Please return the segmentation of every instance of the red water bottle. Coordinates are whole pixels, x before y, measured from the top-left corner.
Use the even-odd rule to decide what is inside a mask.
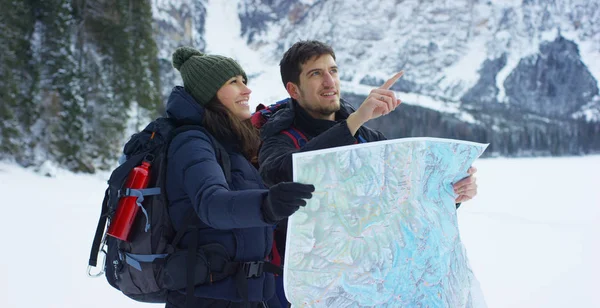
[[[108,229],[107,234],[124,241],[127,241],[132,225],[139,210],[137,203],[137,196],[124,196],[120,199],[115,213]],[[134,168],[129,175],[124,188],[122,189],[142,189],[146,188],[149,180],[149,169],[151,165],[149,161],[144,160],[141,165]]]

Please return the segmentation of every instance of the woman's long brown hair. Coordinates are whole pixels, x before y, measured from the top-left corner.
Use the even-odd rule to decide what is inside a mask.
[[[259,146],[261,141],[258,129],[254,127],[249,119],[241,121],[219,101],[216,95],[205,107],[205,114],[203,122],[203,126],[218,140],[228,140],[238,142],[242,153],[250,163],[256,164]]]

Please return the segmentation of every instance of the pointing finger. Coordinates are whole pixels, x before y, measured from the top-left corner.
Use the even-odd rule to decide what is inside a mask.
[[[382,89],[390,89],[396,82],[399,78],[403,76],[404,72],[405,71],[400,71],[391,78],[384,83],[385,84],[380,87]]]

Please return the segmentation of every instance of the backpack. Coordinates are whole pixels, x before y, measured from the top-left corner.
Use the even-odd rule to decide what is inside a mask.
[[[256,112],[251,116],[251,121],[254,127],[261,129],[264,124],[277,112],[288,107],[291,102],[291,98],[287,98],[268,106],[261,104],[257,105]],[[296,148],[300,149],[308,140],[304,134],[294,126],[290,126],[289,128],[280,132],[290,137],[289,138],[293,141]]]
[[[153,303],[165,303],[168,291],[187,288],[188,298],[192,297],[194,285],[211,283],[236,274],[236,285],[243,286],[247,278],[259,276],[264,272],[280,273],[281,269],[272,267],[268,262],[231,262],[223,246],[216,243],[198,247],[198,238],[200,232],[197,228],[198,217],[192,208],[186,215],[187,220],[180,231],[175,233],[168,211],[168,198],[165,187],[168,147],[173,138],[180,133],[191,130],[206,130],[200,126],[190,125],[178,125],[171,119],[162,117],[152,122],[142,131],[133,135],[124,147],[124,161],[111,174],[102,204],[102,208],[90,254],[88,266],[88,275],[94,277],[105,275],[109,284],[127,296],[137,301]],[[141,208],[138,212],[131,229],[127,242],[108,235],[104,232],[115,213],[120,198],[125,196],[138,196],[138,204]],[[148,188],[139,190],[126,189],[124,185],[131,170],[150,157],[152,161]],[[224,147],[207,133],[212,141],[218,161],[222,168],[228,183],[232,182],[229,157]],[[99,251],[105,255],[103,272],[91,274],[91,267],[96,267]],[[184,250],[178,248],[179,241],[187,232],[192,232],[189,248]],[[241,295],[247,297],[247,284],[246,289],[241,291]]]
[[[251,121],[254,127],[261,129],[264,124],[276,113],[280,110],[288,108],[288,104],[291,104],[291,98],[287,98],[277,102],[274,104],[267,106],[260,104],[257,106],[256,111],[251,117]],[[281,131],[281,133],[289,137],[293,142],[296,148],[299,149],[303,146],[308,142],[308,138],[297,128],[292,125],[286,129]],[[358,135],[358,139],[357,143],[363,143],[367,142],[362,136]]]

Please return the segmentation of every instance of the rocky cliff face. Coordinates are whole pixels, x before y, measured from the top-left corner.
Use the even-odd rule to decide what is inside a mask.
[[[560,117],[574,113],[593,99],[598,93],[597,81],[582,62],[576,44],[562,37],[550,42],[541,44],[539,53],[523,58],[503,83],[511,105],[515,105],[532,112],[536,112],[542,115],[552,117]]]
[[[204,39],[206,12],[206,5],[204,1],[186,0],[160,0],[153,3],[153,14],[155,19],[154,28],[157,44],[159,51],[158,57],[160,65],[161,79],[165,81],[162,85],[161,93],[166,97],[170,92],[173,86],[173,80],[180,80],[177,71],[172,68],[171,59],[172,52],[179,46],[194,46],[203,51],[206,47],[206,43]]]
[[[378,86],[396,71],[403,69],[407,73],[393,88],[403,98],[405,105],[392,115],[371,123],[392,138],[408,136],[432,136],[457,138],[492,143],[488,151],[493,155],[554,155],[579,154],[599,151],[600,99],[598,88],[600,48],[600,3],[588,0],[536,1],[488,1],[466,0],[449,1],[435,0],[425,1],[407,0],[385,1],[356,0],[239,0],[236,11],[241,26],[239,42],[275,64],[286,49],[300,39],[318,39],[334,46],[343,82],[344,96],[358,105],[371,87]],[[207,46],[204,33],[206,17],[211,14],[211,3],[199,0],[173,1],[156,1],[155,11],[163,81],[177,79],[170,67],[170,53],[176,46],[187,42],[201,49]],[[169,82],[165,82],[164,94],[170,89]]]
[[[476,84],[468,90],[466,92],[459,100],[465,104],[489,104],[498,103],[497,98],[499,90],[496,84],[496,77],[500,71],[504,68],[507,62],[507,57],[505,53],[498,58],[494,59],[486,59],[482,64],[479,73],[480,78]]]

